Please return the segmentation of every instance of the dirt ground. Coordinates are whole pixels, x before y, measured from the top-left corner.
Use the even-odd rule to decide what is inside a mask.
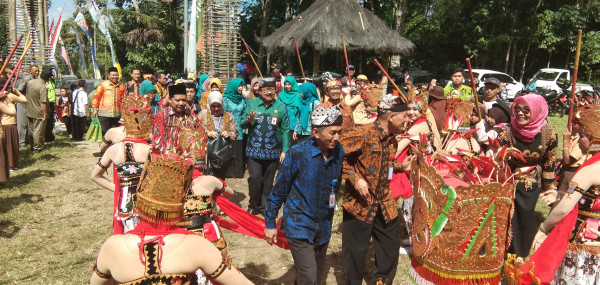
[[[111,213],[113,194],[96,185],[89,178],[92,169],[98,160],[97,144],[86,142],[72,143],[64,137],[60,137],[48,150],[39,154],[33,154],[22,148],[21,169],[12,173],[6,187],[0,190],[0,240],[5,250],[0,251],[0,284],[84,284],[88,282],[96,255],[104,240],[112,234]],[[223,230],[234,263],[254,284],[293,284],[295,276],[292,258],[290,252],[268,244],[263,240]],[[342,284],[344,280],[341,258],[341,210],[335,213],[333,231],[327,255],[325,284]],[[245,209],[248,203],[247,178],[239,179],[228,179],[228,184],[237,192],[231,200]],[[409,258],[401,254],[395,285],[403,282],[408,271]],[[373,267],[374,260],[372,249],[367,262],[366,276],[369,277]],[[113,178],[109,170],[108,177]]]

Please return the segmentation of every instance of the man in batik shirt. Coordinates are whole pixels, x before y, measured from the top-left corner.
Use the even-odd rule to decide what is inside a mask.
[[[340,184],[340,177],[344,154],[343,148],[339,142],[342,120],[342,114],[338,107],[330,108],[317,108],[311,113],[312,137],[297,144],[289,150],[279,170],[275,185],[266,205],[265,224],[266,222],[265,237],[268,243],[277,242],[277,229],[276,220],[280,207],[285,203],[282,228],[288,241],[295,265],[296,277],[295,284],[320,284],[319,280],[322,276],[328,244],[331,236],[332,220],[336,204],[335,196]]]
[[[391,157],[396,153],[397,142],[393,133],[403,132],[408,119],[406,115],[407,103],[400,101],[398,97],[390,94],[383,97],[378,106],[378,117],[375,122],[359,126],[342,137],[342,144],[346,154],[343,167],[342,176],[346,181],[343,201],[342,258],[346,284],[362,284],[366,255],[372,236],[375,251],[376,267],[372,276],[372,284],[392,284],[395,275],[398,262],[400,242],[398,231],[398,213],[395,199],[392,195],[389,183],[394,173],[408,171],[413,157],[408,157],[402,165]]]
[[[344,101],[344,97],[342,93],[342,85],[340,81],[336,80],[331,80],[327,82],[325,90],[328,97],[325,102],[317,106],[318,107],[330,108],[333,106],[338,106],[342,111],[343,116],[342,131],[341,133],[342,137],[348,132],[353,129],[354,129],[355,125],[353,117],[353,111],[351,107],[347,105]]]
[[[139,95],[140,93],[141,82],[143,81],[141,70],[138,68],[134,68],[131,73],[130,75],[131,75],[132,80],[125,83],[125,89],[128,95]]]

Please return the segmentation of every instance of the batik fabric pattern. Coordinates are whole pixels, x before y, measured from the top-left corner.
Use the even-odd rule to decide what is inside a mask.
[[[266,229],[277,229],[276,220],[281,205],[285,203],[282,227],[287,238],[306,239],[311,243],[322,245],[330,240],[334,208],[329,207],[329,200],[331,193],[337,193],[341,183],[341,173],[344,155],[344,150],[339,142],[330,152],[332,154],[325,160],[315,138],[303,141],[292,147],[287,153],[283,163],[279,169],[274,187],[268,200],[265,212]]]
[[[373,222],[378,210],[381,211],[387,223],[398,216],[396,201],[391,193],[388,176],[389,169],[392,165],[395,173],[401,169],[400,163],[391,159],[391,155],[396,153],[397,142],[394,137],[384,131],[377,120],[373,123],[362,125],[344,135],[341,141],[345,151],[345,155],[342,176],[346,181],[345,191],[343,199],[343,208],[358,219],[370,224]],[[361,179],[365,179],[368,184],[370,194],[366,201],[353,186]]]

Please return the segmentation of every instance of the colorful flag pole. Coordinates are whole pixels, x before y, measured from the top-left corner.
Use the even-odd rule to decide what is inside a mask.
[[[75,18],[75,21],[78,25],[84,32],[86,36],[86,37],[90,43],[92,57],[93,65],[94,75],[96,79],[102,79],[101,73],[96,59],[96,55],[92,37],[91,36],[87,23],[82,13],[80,12],[79,11]]]
[[[75,35],[75,37],[77,44],[79,48],[79,67],[80,75],[84,78],[88,78],[87,70],[87,66],[83,49],[79,35],[71,26],[69,30],[71,33]]]
[[[60,43],[61,47],[61,55],[66,64],[67,64],[70,74],[73,75],[73,71],[68,54],[61,37],[59,35],[58,42]]]
[[[121,67],[118,61],[110,33],[108,29],[107,23],[99,8],[94,0],[88,0],[87,3],[88,9],[93,20],[96,24],[101,33],[104,35],[109,46],[111,54],[111,59],[114,67],[118,69],[119,77],[122,77]]]

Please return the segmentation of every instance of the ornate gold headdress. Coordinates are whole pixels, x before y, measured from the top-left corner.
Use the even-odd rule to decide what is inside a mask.
[[[153,113],[151,105],[148,102],[146,98],[138,95],[124,95],[121,100],[121,115],[123,119],[127,137],[141,139],[146,139],[148,138],[152,128],[152,123]]]
[[[585,131],[590,134],[590,138],[591,142],[590,149],[592,151],[596,151],[600,150],[600,105],[596,104],[592,105],[588,105],[583,107],[577,108],[574,118],[576,123],[580,124]]]
[[[465,179],[452,179],[452,175],[442,176],[442,171],[431,166],[421,159],[413,163],[410,177],[415,189],[412,213],[412,229],[410,235],[414,253],[411,259],[411,278],[419,284],[431,283],[436,284],[498,284],[501,280],[501,270],[507,245],[510,213],[514,194],[514,187],[511,179],[505,180],[510,173],[508,168],[497,169],[496,171],[508,171],[497,174],[504,183],[495,182],[483,184],[484,179],[475,178],[480,184],[463,183]],[[450,166],[450,172],[459,173],[458,166]],[[462,165],[458,161],[455,165]]]
[[[136,205],[135,212],[147,221],[160,224],[174,225],[182,218],[183,212],[183,206],[186,195],[191,185],[192,171],[192,165],[187,161],[179,157],[166,155],[162,154],[152,153],[149,157],[144,166],[137,192]]]

